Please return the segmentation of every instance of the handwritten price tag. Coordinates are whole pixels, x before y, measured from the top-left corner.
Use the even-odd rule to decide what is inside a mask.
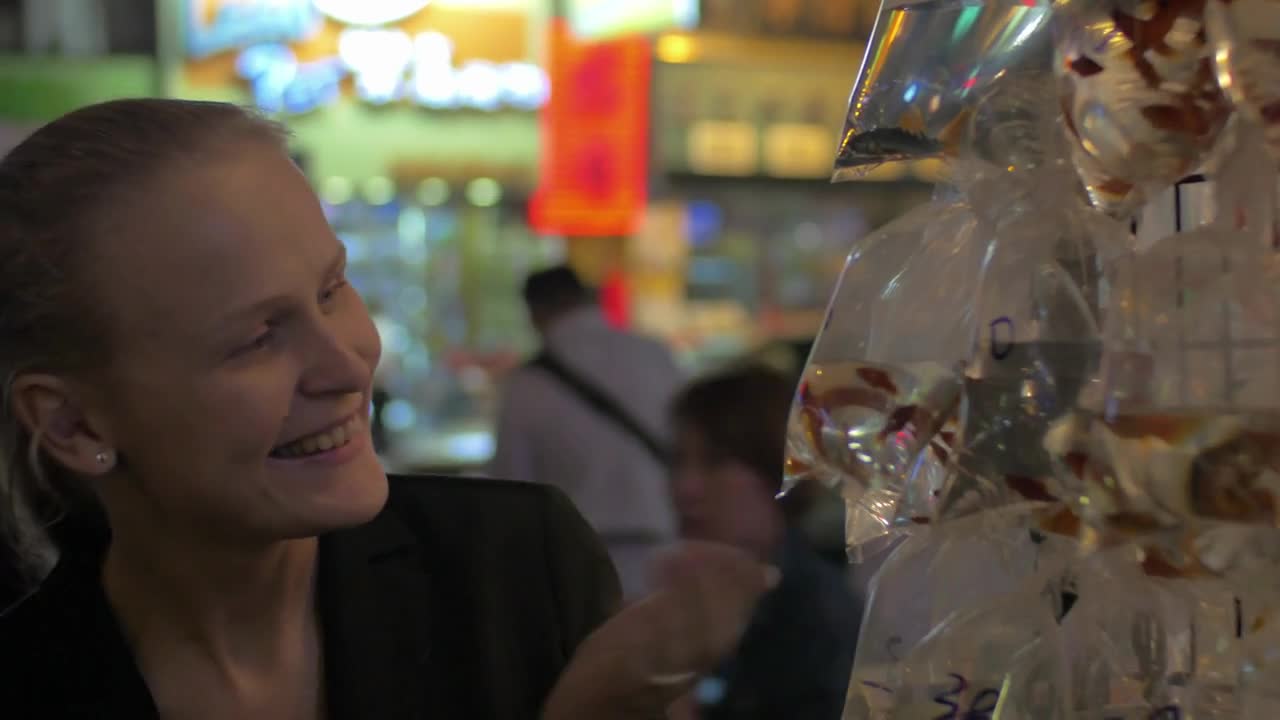
[[[982,688],[972,695],[972,699],[965,705],[961,701],[970,689],[969,681],[961,675],[952,673],[948,676],[955,682],[950,689],[933,697],[935,704],[945,707],[947,711],[936,716],[933,720],[990,720],[999,702],[1000,690],[995,688]]]

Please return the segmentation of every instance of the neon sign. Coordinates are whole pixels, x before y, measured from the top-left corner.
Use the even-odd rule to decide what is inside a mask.
[[[251,84],[256,104],[270,112],[304,113],[334,102],[340,97],[340,82],[351,75],[357,95],[368,102],[381,105],[407,98],[422,107],[437,109],[466,108],[491,111],[505,107],[521,110],[535,110],[546,102],[550,87],[543,69],[531,63],[496,63],[475,59],[455,68],[453,42],[439,32],[424,32],[411,37],[402,31],[385,29],[346,29],[340,34],[338,57],[302,64],[289,47],[277,44],[252,47],[242,53],[237,64],[237,72]]]
[[[649,41],[641,36],[601,42],[587,42],[573,34],[567,22],[557,18],[550,23],[549,64],[556,90],[541,115],[542,137],[538,188],[529,206],[529,223],[540,231],[571,236],[623,236],[635,233],[648,201],[648,128],[650,105],[651,58]]]
[[[224,0],[217,4],[211,20],[207,23],[202,20],[204,2],[197,1],[188,4],[186,22],[186,47],[188,55],[199,58],[256,44],[303,40],[312,35],[319,29],[322,18],[316,12],[311,0]]]
[[[337,21],[348,25],[363,26],[374,26],[391,24],[412,16],[427,6],[431,0],[311,0],[318,11]]]
[[[269,112],[304,113],[339,101],[346,77],[361,100],[380,105],[403,100],[431,109],[534,110],[544,105],[550,92],[546,73],[534,63],[470,60],[456,67],[453,41],[442,33],[430,31],[411,34],[390,25],[417,13],[430,4],[426,0],[222,0],[206,24],[201,22],[203,3],[198,1],[191,4],[188,20],[188,53],[197,59],[223,51],[237,51],[236,74],[249,83],[256,105]],[[313,38],[323,25],[325,16],[349,26],[337,33],[337,47],[330,56],[301,60],[289,43]]]
[[[255,103],[263,110],[274,113],[283,112],[295,114],[305,113],[336,101],[341,95],[341,81],[347,72],[336,58],[316,62],[300,63],[292,49],[284,44],[263,44],[246,49],[237,60],[237,73],[251,82]]]

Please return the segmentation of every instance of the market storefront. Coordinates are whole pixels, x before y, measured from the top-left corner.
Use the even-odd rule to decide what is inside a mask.
[[[883,167],[867,175],[861,183],[829,185],[833,148],[837,147],[849,85],[857,70],[874,15],[861,0],[831,0],[821,3],[780,3],[763,0],[736,0],[732,2],[704,2],[701,26],[694,32],[666,32],[655,40],[653,143],[656,172],[652,201],[681,219],[668,224],[680,232],[683,255],[672,271],[681,273],[683,303],[669,307],[658,322],[699,368],[763,347],[802,344],[815,333],[850,246],[858,237],[929,197],[937,169],[932,165]]]

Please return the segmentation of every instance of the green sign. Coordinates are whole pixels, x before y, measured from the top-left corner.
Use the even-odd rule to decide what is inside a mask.
[[[158,70],[154,61],[146,57],[122,56],[112,57],[72,58],[19,56],[0,56],[0,120],[12,122],[46,122],[79,107],[112,99],[156,95],[159,89]]]

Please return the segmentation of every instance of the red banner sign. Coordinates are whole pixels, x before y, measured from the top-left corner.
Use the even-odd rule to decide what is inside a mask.
[[[541,115],[541,156],[538,189],[530,203],[530,224],[540,231],[571,236],[614,236],[631,234],[638,228],[647,200],[649,102],[651,74],[651,47],[648,38],[636,37],[600,42],[586,42],[574,37],[563,19],[552,21],[549,49],[550,98]]]

